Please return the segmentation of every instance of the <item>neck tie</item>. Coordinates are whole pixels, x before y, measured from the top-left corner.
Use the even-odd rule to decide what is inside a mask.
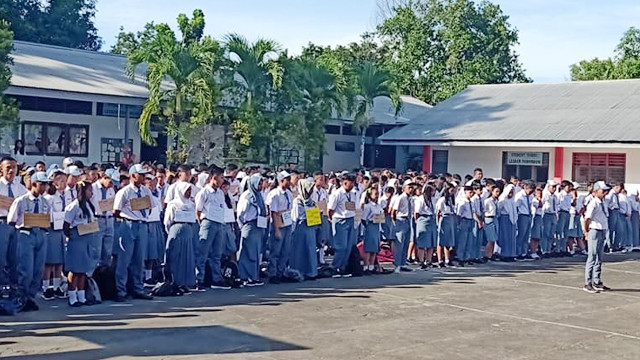
[[[556,196],[552,195],[552,212],[554,213],[556,212],[555,201],[555,197]]]
[[[528,195],[525,195],[527,203],[527,214],[530,215],[531,215],[530,200]]]
[[[145,209],[141,209],[140,211],[143,217],[146,217],[146,211]],[[138,190],[137,194],[140,199],[142,197],[141,192],[141,188],[138,188]]]
[[[40,199],[36,198],[34,200],[34,213],[37,214],[39,213],[39,200]]]
[[[616,200],[616,203],[619,210],[620,207],[619,196],[616,192],[614,195]]]
[[[102,200],[105,200],[106,198],[107,189],[103,187],[100,188],[101,192],[101,196]],[[107,212],[105,211],[101,212],[104,214]]]
[[[63,207],[62,205],[63,211],[66,207],[66,200],[64,194],[60,194],[60,197],[62,201]]]
[[[468,203],[470,212],[469,214],[472,219],[473,217],[473,211],[471,202],[470,199]]]
[[[479,200],[479,203],[481,215],[484,213],[483,202],[481,197]]]
[[[604,216],[607,216],[607,214],[605,210],[604,204],[605,203],[601,202],[601,208]]]
[[[12,197],[13,199],[14,195],[11,187],[12,186],[12,182],[10,182],[7,184],[8,188],[8,197]]]
[[[285,195],[284,193],[287,202],[287,206],[286,208],[287,210],[290,209],[290,202],[288,194],[285,189]]]

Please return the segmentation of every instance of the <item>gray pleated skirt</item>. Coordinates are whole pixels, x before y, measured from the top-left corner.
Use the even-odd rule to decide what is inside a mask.
[[[170,276],[174,284],[180,286],[191,286],[196,283],[195,264],[195,256],[193,246],[192,224],[184,224],[174,224],[170,227],[166,246],[165,261],[165,275]]]
[[[63,264],[65,260],[65,247],[66,237],[62,230],[50,230],[47,236],[47,245],[46,264]]]
[[[94,243],[97,233],[88,234],[80,236],[76,229],[72,229],[70,239],[66,247],[65,266],[65,270],[75,273],[91,273],[95,270],[96,264],[94,256]]]

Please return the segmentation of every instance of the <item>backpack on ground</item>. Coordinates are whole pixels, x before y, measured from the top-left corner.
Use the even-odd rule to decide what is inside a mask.
[[[86,300],[88,304],[101,304],[102,300],[100,289],[96,281],[91,277],[87,277],[86,280],[85,290],[85,294]]]
[[[115,269],[109,266],[99,266],[94,272],[92,278],[94,281],[97,288],[98,288],[101,301],[108,300],[113,300],[117,297],[117,293],[115,275]]]
[[[181,296],[184,294],[183,290],[172,282],[163,282],[155,285],[150,292],[152,296],[164,297],[175,296]]]
[[[355,277],[363,276],[363,272],[362,257],[360,256],[360,252],[357,246],[358,245],[354,245],[351,250],[345,272],[351,274]]]
[[[20,293],[17,288],[7,285],[2,285],[0,288],[0,315],[15,315],[19,312],[24,308],[27,301],[27,298]]]

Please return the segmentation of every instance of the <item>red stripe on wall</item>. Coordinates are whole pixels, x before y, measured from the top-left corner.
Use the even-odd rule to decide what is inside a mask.
[[[555,156],[554,177],[554,181],[559,182],[561,182],[563,177],[564,159],[564,148],[562,147],[555,147]]]
[[[425,172],[430,172],[431,170],[431,158],[432,160],[431,146],[427,145],[428,146],[423,146],[423,169],[421,169]]]

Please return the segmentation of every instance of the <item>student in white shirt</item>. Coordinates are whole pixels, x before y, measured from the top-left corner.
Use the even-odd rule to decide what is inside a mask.
[[[150,210],[149,208],[137,210],[132,210],[131,199],[149,197],[152,203],[154,198],[148,188],[143,185],[148,171],[139,164],[134,164],[129,170],[130,184],[118,191],[114,200],[114,216],[124,219],[120,226],[120,243],[115,274],[117,293],[116,302],[122,302],[126,301],[128,279],[133,283],[133,298],[150,300],[153,298],[147,294],[144,288],[142,271],[144,263],[144,256],[147,247],[148,233],[148,227],[147,222]]]
[[[472,207],[474,211],[474,218],[475,222],[473,230],[473,240],[470,247],[471,261],[473,263],[481,263],[485,262],[483,254],[484,250],[485,235],[484,226],[484,202],[483,193],[484,189],[482,185],[478,180],[473,180],[472,186],[474,194],[471,200],[472,202]]]
[[[635,191],[627,195],[630,206],[632,211],[631,216],[630,225],[631,223],[631,229],[629,233],[630,242],[632,249],[637,249],[640,245],[640,221],[639,217],[640,207],[640,200],[638,196],[638,190]]]
[[[165,245],[162,214],[163,207],[159,193],[157,189],[157,181],[155,176],[151,173],[146,175],[145,186],[151,191],[153,200],[147,221],[148,230],[148,245],[145,259],[144,278],[145,284],[154,285],[158,282],[152,278],[152,271],[161,264],[164,259],[165,251]]]
[[[555,252],[559,253],[562,255],[568,255],[567,247],[570,216],[570,211],[573,204],[573,199],[571,195],[572,185],[571,181],[564,180],[561,184],[561,191],[556,195],[558,199],[558,217],[557,230],[556,247]]]
[[[540,245],[543,256],[544,257],[551,253],[554,240],[554,236],[556,232],[558,205],[557,197],[555,196],[556,188],[558,184],[552,180],[549,180],[542,195],[543,227],[543,233],[542,240]]]
[[[624,187],[623,182],[618,184],[614,184],[612,189],[605,198],[605,206],[607,206],[609,215],[608,222],[608,236],[605,242],[605,246],[608,247],[609,252],[618,251],[622,249],[622,243],[625,227],[621,226],[623,217],[620,213],[620,194]]]
[[[512,261],[516,256],[516,240],[517,212],[515,203],[513,200],[515,186],[512,184],[507,184],[499,198],[498,207],[499,220],[498,233],[498,244],[500,247],[500,256],[506,261]]]
[[[315,280],[317,276],[318,262],[318,256],[316,250],[316,239],[317,231],[320,225],[309,225],[306,210],[317,209],[315,202],[311,199],[314,189],[314,181],[306,179],[299,179],[297,189],[298,196],[294,199],[291,216],[293,223],[293,234],[291,264],[291,268],[297,270],[303,275],[306,280]]]
[[[66,206],[64,193],[67,177],[62,170],[54,170],[47,176],[52,181],[47,192],[43,197],[48,201],[52,211],[53,228],[48,231],[47,238],[47,252],[42,283],[43,292],[42,297],[45,300],[52,300],[56,297],[61,298],[66,298],[65,292],[60,287],[62,282],[63,270],[65,259],[65,252],[66,238],[63,230],[64,214]],[[62,221],[57,220],[59,216]]]
[[[351,250],[356,242],[356,231],[354,225],[354,221],[357,198],[355,191],[353,191],[355,182],[355,177],[349,173],[341,177],[341,187],[333,191],[329,197],[328,207],[329,217],[333,224],[333,244],[335,251],[332,267],[336,272],[336,276],[349,276],[349,274],[344,274],[344,270],[348,262],[348,258]]]
[[[438,240],[437,255],[440,268],[451,266],[453,265],[450,258],[450,250],[455,246],[456,240],[455,196],[456,192],[456,186],[451,183],[447,183],[443,188],[444,195],[437,200],[436,205],[436,217],[438,225]]]
[[[115,236],[113,210],[100,210],[100,203],[101,201],[115,198],[116,189],[120,184],[120,173],[115,169],[107,169],[93,185],[93,194],[91,201],[96,211],[96,216],[98,220],[100,231],[96,236],[96,241],[98,241],[98,258],[99,265],[107,266],[111,266],[112,260],[113,245]]]
[[[268,268],[269,280],[273,283],[279,283],[288,265],[291,255],[291,246],[292,224],[291,211],[294,197],[290,189],[290,184],[291,176],[287,171],[283,171],[277,174],[278,187],[270,192],[273,194],[269,203],[272,218],[273,230],[269,245],[270,255]]]
[[[364,224],[364,237],[363,248],[365,253],[364,262],[364,274],[368,275],[373,273],[375,270],[376,257],[379,250],[379,245],[381,237],[381,227],[379,222],[374,221],[376,217],[379,218],[384,218],[384,210],[378,203],[378,186],[374,187],[371,187],[365,191],[365,201],[363,211],[362,220]]]
[[[405,265],[407,265],[407,257],[411,233],[410,218],[413,214],[410,198],[414,190],[414,183],[410,180],[406,180],[403,185],[402,192],[392,204],[392,218],[394,222],[395,234],[395,238],[393,244],[394,262],[395,272],[398,273],[402,271],[413,271]]]
[[[7,215],[9,210],[10,202],[7,207],[0,207],[0,284],[17,283],[17,262],[18,258],[17,249],[17,232],[15,227],[11,226],[7,220]],[[17,180],[16,175],[18,170],[16,160],[10,157],[4,157],[0,163],[0,167],[2,176],[0,179],[0,195],[15,199],[27,193],[27,189]]]
[[[575,248],[584,249],[582,242],[583,234],[581,221],[581,217],[583,212],[584,200],[584,196],[579,196],[577,190],[580,185],[574,182],[570,193],[572,201],[572,205],[569,212],[570,216],[567,235],[568,239],[567,247],[572,255],[575,253]]]
[[[531,209],[531,195],[536,185],[530,181],[524,181],[521,191],[515,194],[514,200],[517,212],[517,234],[515,255],[522,259],[527,255],[529,244],[529,240],[531,233],[532,216]]]
[[[383,193],[379,200],[380,206],[383,208],[385,216],[385,222],[382,226],[382,238],[388,241],[395,239],[395,231],[392,220],[391,215],[391,204],[395,193],[395,189],[392,185],[385,188]]]
[[[237,214],[238,222],[241,227],[241,247],[240,256],[238,261],[239,271],[239,277],[246,282],[246,286],[259,286],[264,284],[260,281],[259,268],[259,258],[261,251],[262,240],[267,224],[267,210],[261,192],[261,187],[262,177],[257,174],[250,176],[248,183],[248,190],[241,194],[237,206]]]
[[[66,203],[69,204],[77,198],[77,194],[76,185],[79,179],[79,177],[83,175],[83,171],[73,164],[65,168],[65,172],[67,175],[67,185],[65,191]]]
[[[602,283],[601,274],[601,267],[604,254],[604,249],[605,234],[608,229],[607,209],[603,202],[604,197],[611,188],[602,181],[598,181],[593,186],[593,193],[594,197],[587,206],[585,213],[585,217],[584,230],[587,235],[588,247],[588,255],[585,267],[585,283],[584,290],[590,293],[611,290]]]
[[[458,221],[458,231],[456,235],[456,255],[458,260],[459,266],[463,267],[471,258],[471,253],[470,248],[473,242],[474,213],[471,199],[474,194],[472,186],[467,185],[463,187],[464,194],[456,199],[456,205],[455,210]]]
[[[426,184],[423,188],[422,195],[416,198],[414,213],[416,224],[416,237],[415,241],[417,245],[417,256],[421,265],[421,269],[425,270],[431,267],[431,260],[435,249],[437,245],[437,230],[434,199],[435,188]]]
[[[326,206],[328,203],[328,193],[326,189],[325,177],[322,172],[316,172],[314,175],[315,186],[311,198],[317,205],[320,201],[324,203],[325,212],[327,212]],[[325,244],[331,247],[332,241],[332,235],[331,222],[328,217],[328,214],[322,212],[322,223],[318,230],[317,238],[318,238],[320,244]],[[321,248],[320,255],[321,263],[324,263],[324,252]]]
[[[530,244],[530,257],[535,260],[537,260],[540,258],[538,254],[539,248],[540,240],[543,236],[543,220],[542,197],[543,190],[541,187],[537,187],[534,191],[531,202],[531,213],[534,215],[531,229]]]
[[[196,281],[195,264],[195,254],[192,241],[193,235],[192,233],[193,229],[192,225],[196,220],[196,212],[191,193],[193,188],[189,182],[180,182],[174,188],[173,199],[167,205],[163,222],[166,228],[168,234],[166,247],[165,264],[164,273],[167,280],[180,288],[184,291],[193,286]]]
[[[484,232],[487,243],[484,249],[484,260],[495,260],[494,252],[495,250],[495,244],[498,240],[498,218],[499,214],[498,209],[498,205],[499,197],[502,191],[498,186],[494,186],[491,190],[489,197],[484,200],[484,211],[483,215],[484,227]]]
[[[71,203],[67,205],[64,220],[64,233],[69,239],[66,249],[66,262],[65,267],[69,274],[69,284],[68,288],[69,300],[69,305],[73,307],[87,305],[87,301],[85,295],[86,275],[92,273],[97,265],[96,259],[94,254],[95,248],[95,239],[98,232],[93,232],[79,235],[78,225],[85,225],[96,221],[95,212],[96,210],[90,200],[92,196],[92,187],[89,182],[79,181],[76,188],[78,191],[77,198]]]

